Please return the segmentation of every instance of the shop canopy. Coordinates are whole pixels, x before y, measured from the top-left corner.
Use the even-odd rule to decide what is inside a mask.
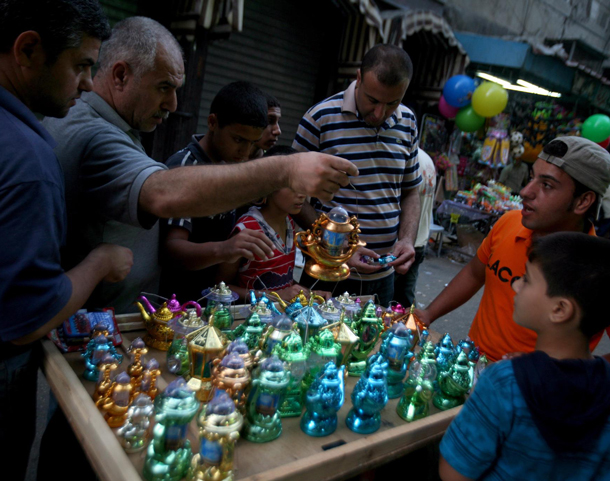
[[[549,90],[561,93],[563,98],[587,101],[597,109],[610,112],[610,81],[583,64],[560,56],[563,50],[542,45],[475,34],[471,33],[455,32],[455,36],[467,52],[471,60],[470,69],[490,73],[511,82],[521,79]],[[562,47],[558,43],[555,47]]]

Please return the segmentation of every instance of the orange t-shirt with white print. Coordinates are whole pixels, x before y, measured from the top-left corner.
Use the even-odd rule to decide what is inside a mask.
[[[485,266],[485,277],[484,292],[469,333],[470,337],[490,361],[497,361],[505,354],[515,352],[534,352],[537,335],[532,331],[513,322],[513,299],[515,294],[512,288],[512,280],[523,276],[527,259],[527,253],[532,241],[533,231],[523,226],[521,211],[511,211],[503,215],[494,226],[479,248],[477,254],[478,258]],[[592,351],[603,335],[603,331],[592,339],[590,347]],[[588,235],[596,235],[592,225]]]

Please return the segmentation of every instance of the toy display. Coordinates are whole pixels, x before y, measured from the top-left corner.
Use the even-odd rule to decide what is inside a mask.
[[[233,330],[228,336],[231,339],[236,339],[240,338],[247,346],[251,351],[258,350],[260,341],[263,336],[266,325],[261,322],[260,316],[257,312],[253,312],[248,317],[245,322],[242,323]],[[260,309],[267,309],[263,303]]]
[[[337,359],[341,356],[342,345],[335,341],[335,336],[331,330],[321,330],[319,334],[311,338],[307,343],[310,355],[307,365],[307,373],[303,381],[305,390],[309,387],[320,372],[328,362],[337,363]]]
[[[455,202],[463,203],[469,206],[478,208],[486,212],[500,214],[510,210],[518,210],[522,209],[522,200],[520,196],[516,195],[511,195],[510,189],[500,183],[490,180],[487,185],[475,184],[471,191],[458,191],[454,199]]]

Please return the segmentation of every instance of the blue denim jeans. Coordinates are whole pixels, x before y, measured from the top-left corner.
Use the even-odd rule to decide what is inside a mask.
[[[0,443],[3,461],[2,478],[9,480],[21,480],[25,478],[31,447],[35,434],[37,373],[41,357],[39,342],[34,344],[31,349],[11,357],[0,360]]]

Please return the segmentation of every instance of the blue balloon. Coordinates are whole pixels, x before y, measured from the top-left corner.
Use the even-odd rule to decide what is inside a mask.
[[[443,89],[443,96],[448,104],[454,107],[461,108],[466,106],[471,103],[471,98],[475,88],[475,83],[473,79],[465,75],[455,75],[447,81]]]

